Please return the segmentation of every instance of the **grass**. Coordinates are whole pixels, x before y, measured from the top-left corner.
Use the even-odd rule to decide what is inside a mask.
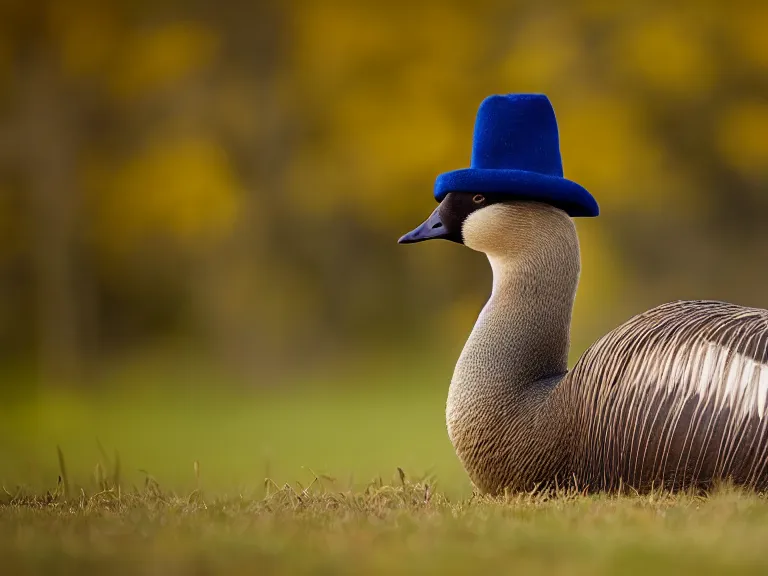
[[[264,498],[208,497],[196,491],[182,497],[161,491],[152,481],[140,490],[125,493],[112,489],[88,496],[84,492],[66,499],[59,493],[45,496],[7,495],[0,507],[0,554],[8,574],[170,573],[175,574],[454,574],[481,573],[570,574],[759,574],[768,570],[763,544],[768,536],[768,501],[728,489],[710,497],[656,495],[615,497],[563,494],[553,497],[522,494],[502,499],[475,498],[453,502],[423,484],[373,485],[356,491],[338,490],[319,479],[311,487],[275,486]]]
[[[645,496],[511,495],[496,500],[474,496],[444,433],[445,373],[430,378],[405,369],[340,382],[309,382],[302,386],[249,389],[235,387],[197,371],[184,375],[148,371],[123,373],[87,393],[62,390],[17,397],[0,405],[0,555],[3,574],[159,574],[379,574],[408,573],[643,574],[648,573],[747,574],[768,572],[763,544],[768,538],[768,499],[726,488],[711,496],[654,494]]]

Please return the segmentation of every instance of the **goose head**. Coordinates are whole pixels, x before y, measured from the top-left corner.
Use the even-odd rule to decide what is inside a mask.
[[[464,245],[473,250],[485,253],[490,257],[499,256],[519,256],[540,253],[548,246],[562,246],[563,242],[571,245],[576,238],[574,223],[564,210],[548,203],[512,199],[506,194],[485,194],[458,192],[450,192],[440,203],[427,220],[410,232],[401,237],[398,242],[404,244],[420,242],[435,239],[442,239]]]

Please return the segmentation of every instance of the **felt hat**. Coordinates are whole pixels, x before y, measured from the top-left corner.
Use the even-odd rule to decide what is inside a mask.
[[[557,122],[553,108],[548,98],[541,94],[490,95],[480,105],[476,120],[470,168],[455,170],[437,176],[434,191],[435,198],[440,202],[449,192],[470,192],[505,195],[513,198],[539,201],[557,206],[573,217],[590,217],[599,215],[598,204],[591,194],[580,185],[563,177]]]

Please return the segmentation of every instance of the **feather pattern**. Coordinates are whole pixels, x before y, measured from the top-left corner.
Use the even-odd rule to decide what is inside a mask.
[[[741,484],[765,487],[768,457],[768,311],[712,301],[685,301],[665,304],[633,318],[595,343],[561,382],[556,396],[573,408],[572,427],[582,431],[572,453],[570,467],[582,484],[611,490],[622,483],[643,489],[654,486],[672,489],[705,485],[727,477]]]

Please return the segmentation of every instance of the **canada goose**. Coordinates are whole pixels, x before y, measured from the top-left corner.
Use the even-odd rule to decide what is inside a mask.
[[[439,175],[434,191],[439,204],[426,222],[400,239],[401,244],[443,238],[487,254],[493,273],[493,289],[459,358],[450,385],[446,409],[448,436],[476,488],[486,493],[550,486],[573,486],[590,491],[619,489],[622,485],[638,490],[704,488],[721,479],[764,490],[768,481],[768,311],[712,301],[684,301],[665,304],[634,317],[591,345],[569,373],[567,367],[571,313],[580,270],[579,242],[572,216],[597,216],[598,205],[585,189],[563,178],[556,121],[550,102],[544,95],[490,96],[480,105],[475,130],[471,168]]]

